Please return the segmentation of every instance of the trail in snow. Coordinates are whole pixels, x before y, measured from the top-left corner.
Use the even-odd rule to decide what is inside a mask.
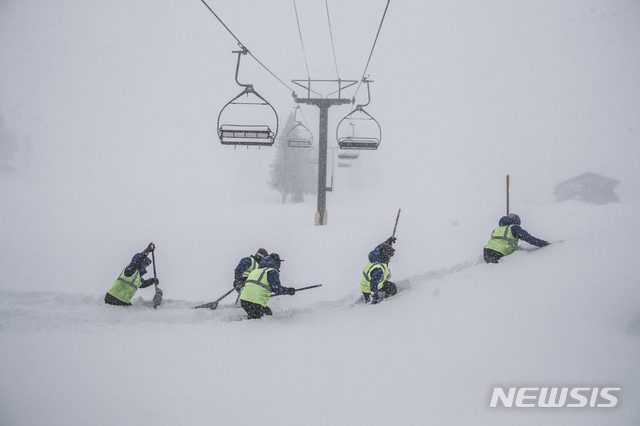
[[[20,292],[0,289],[0,331],[15,332],[33,331],[54,328],[61,329],[88,330],[96,326],[151,324],[195,324],[209,322],[230,322],[244,320],[246,316],[245,311],[233,304],[234,296],[220,302],[216,310],[206,309],[191,309],[206,302],[164,298],[161,306],[154,310],[152,300],[147,300],[142,296],[133,297],[131,307],[117,307],[104,304],[103,297],[81,294],[72,294],[60,292]],[[297,316],[323,315],[363,305],[363,297],[355,283],[353,292],[340,299],[316,302],[304,307],[275,309],[273,318],[291,318]],[[423,287],[441,278],[485,263],[480,259],[472,259],[447,268],[442,268],[397,281],[398,293],[395,297],[387,299],[383,303],[392,303],[394,299],[406,296],[406,292]],[[278,304],[278,298],[272,298],[271,306]],[[434,296],[438,293],[439,289],[434,289]],[[304,297],[303,293],[296,297]]]

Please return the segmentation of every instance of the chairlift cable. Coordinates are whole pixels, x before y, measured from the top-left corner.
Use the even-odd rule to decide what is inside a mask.
[[[308,77],[310,80],[310,73],[307,58],[302,36],[300,24],[299,17],[297,10],[296,2],[297,1],[293,0],[294,9],[295,13],[298,30],[304,59]]]
[[[285,83],[278,77],[257,58],[251,52],[227,26],[221,19],[206,2],[205,0],[200,0],[218,20],[223,26],[231,35],[238,43],[241,48],[245,49],[248,54],[259,64],[276,79],[288,89],[293,93],[295,93],[294,90]]]
[[[325,0],[325,4],[327,13],[327,18],[328,22],[331,41],[333,53],[334,62],[336,71],[336,75],[338,79],[340,79],[340,75],[339,75],[337,62],[335,48],[334,41],[332,33],[332,29],[329,10],[328,4],[328,0]]]
[[[390,2],[390,0],[388,0],[377,32],[371,51],[361,79],[359,84],[354,94],[353,98],[355,99],[356,96],[365,78],[366,73],[371,59],[382,27]]]

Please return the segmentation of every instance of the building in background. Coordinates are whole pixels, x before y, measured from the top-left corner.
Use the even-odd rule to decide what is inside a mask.
[[[611,202],[618,202],[619,198],[614,191],[615,187],[621,182],[617,180],[605,177],[594,173],[588,172],[568,180],[557,185],[554,192],[557,202],[561,202],[572,199],[598,204],[605,204]]]

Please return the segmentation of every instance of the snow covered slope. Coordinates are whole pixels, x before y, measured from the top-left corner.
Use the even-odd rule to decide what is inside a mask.
[[[405,276],[399,265],[405,253],[421,249],[402,240],[411,224],[401,221],[397,254],[390,266],[402,292],[378,306],[358,305],[358,276],[343,276],[348,287],[326,282],[322,288],[271,300],[274,316],[260,321],[242,321],[243,310],[232,307],[232,295],[216,311],[187,309],[201,302],[172,298],[167,286],[165,303],[155,311],[144,304],[153,294],[142,294],[129,309],[104,306],[101,294],[87,295],[51,292],[0,291],[0,417],[6,425],[250,424],[254,422],[271,425],[435,424],[446,425],[570,425],[637,424],[640,419],[640,366],[640,294],[633,252],[640,230],[636,220],[636,204],[596,206],[571,203],[530,210],[539,237],[563,241],[539,250],[520,250],[497,265],[485,265],[479,258],[484,241],[475,241],[477,256],[459,259],[457,263],[432,265],[421,274]],[[493,387],[621,387],[616,408],[488,408]],[[344,229],[329,226],[317,231],[344,237]],[[524,228],[534,232],[521,210]],[[282,280],[288,276],[285,261]]]

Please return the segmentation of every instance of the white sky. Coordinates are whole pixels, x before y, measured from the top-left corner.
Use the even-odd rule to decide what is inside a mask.
[[[0,108],[6,127],[20,142],[15,174],[0,176],[6,242],[12,247],[7,263],[27,257],[31,242],[48,241],[60,252],[80,256],[80,244],[97,243],[112,255],[156,237],[160,225],[191,226],[194,237],[184,233],[185,245],[201,249],[207,238],[197,236],[197,229],[219,226],[241,207],[253,203],[274,203],[277,197],[266,184],[274,150],[237,149],[221,146],[216,138],[216,119],[221,108],[242,89],[234,82],[237,43],[200,1],[73,1],[3,0],[0,6]],[[480,208],[501,214],[504,207],[504,175],[511,174],[513,203],[520,208],[553,202],[552,191],[557,183],[589,170],[621,181],[618,191],[623,202],[639,200],[640,116],[640,2],[627,0],[575,1],[492,1],[476,3],[456,0],[444,2],[392,1],[367,73],[373,81],[369,111],[382,125],[382,142],[378,151],[363,153],[350,169],[342,171],[335,185],[360,190],[370,209],[382,200],[440,216],[474,215]],[[252,53],[284,82],[307,77],[292,1],[210,1],[211,7]],[[360,79],[387,1],[382,0],[328,1],[340,78]],[[324,2],[300,1],[296,3],[312,79],[336,78]],[[257,91],[274,105],[283,124],[294,105],[290,91],[250,58],[243,58],[240,81],[253,83]],[[242,225],[226,226],[227,237],[216,251],[251,231]],[[307,105],[304,114],[317,138],[317,111]],[[330,110],[332,126],[350,110],[349,106]],[[366,90],[361,89],[357,100],[364,103]]]

